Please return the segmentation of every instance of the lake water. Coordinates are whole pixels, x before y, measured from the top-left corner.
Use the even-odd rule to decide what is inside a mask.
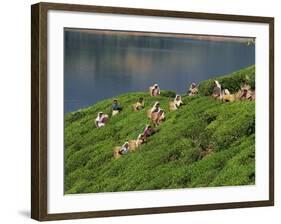
[[[65,113],[89,106],[101,100],[119,95],[126,92],[147,91],[149,86],[158,83],[161,89],[173,90],[181,94],[185,93],[192,82],[198,83],[203,80],[233,72],[250,65],[255,64],[255,46],[235,41],[213,41],[166,37],[141,36],[131,35],[106,34],[95,32],[81,32],[69,30],[65,30],[64,39],[64,109]]]

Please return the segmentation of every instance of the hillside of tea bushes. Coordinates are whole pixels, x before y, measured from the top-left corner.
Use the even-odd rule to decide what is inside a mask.
[[[148,93],[140,92],[123,94],[117,97],[123,107],[123,111],[110,119],[106,126],[99,129],[95,128],[95,119],[99,110],[109,114],[112,99],[105,100],[87,108],[75,112],[69,113],[65,116],[65,193],[109,192],[141,190],[183,188],[206,187],[238,185],[247,185],[255,183],[255,101],[238,101],[231,103],[225,103],[213,99],[209,96],[212,90],[213,79],[200,83],[199,93],[196,97],[183,96],[184,104],[178,111],[168,112],[168,101],[174,97],[175,93],[171,91],[161,91],[161,97],[150,97]],[[126,140],[135,139],[149,121],[146,114],[155,101],[159,101],[165,111],[166,121],[157,128],[158,132],[149,138],[146,144],[141,145],[138,151],[127,154],[118,159],[113,158],[113,147],[122,145]],[[255,67],[252,66],[229,75],[219,77],[218,79],[221,83],[223,88],[227,88],[231,91],[237,91],[245,80],[254,87],[254,79]],[[132,105],[140,96],[145,98],[145,109],[137,112],[132,112]]]

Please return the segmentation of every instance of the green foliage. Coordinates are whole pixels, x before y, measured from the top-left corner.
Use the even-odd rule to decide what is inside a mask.
[[[236,92],[241,88],[241,84],[246,83],[250,85],[252,89],[255,89],[255,65],[251,66],[233,73],[230,75],[223,76],[207,80],[200,83],[199,88],[199,94],[205,96],[211,95],[213,91],[214,85],[214,80],[218,80],[222,86],[222,90],[223,89],[227,88],[231,93]]]
[[[123,111],[110,119],[106,126],[96,130],[94,122],[99,111],[109,112],[112,99],[102,101],[85,109],[65,115],[65,192],[69,194],[76,193],[105,192],[163,189],[234,185],[246,185],[255,183],[255,101],[239,101],[231,103],[223,103],[203,95],[192,97],[186,96],[182,98],[185,104],[178,111],[168,112],[168,104],[173,95],[173,91],[161,91],[161,96],[150,97],[148,93],[139,92],[124,94],[117,97],[123,107]],[[161,106],[165,111],[166,121],[157,128],[158,132],[149,138],[147,142],[140,147],[138,151],[130,153],[118,159],[113,159],[113,147],[122,145],[126,140],[136,139],[138,135],[150,121],[147,117],[147,110],[151,108],[155,101],[159,101]],[[255,67],[250,67],[229,76],[217,79],[225,84],[238,82],[233,86],[239,86],[244,73],[248,74]],[[136,102],[139,97],[144,97],[145,103],[145,109],[137,112],[132,112],[132,104]],[[207,148],[211,149],[212,153],[202,157]],[[206,82],[199,86],[206,86]]]
[[[176,92],[175,91],[165,90],[167,91],[162,91],[161,94],[162,96],[167,97],[174,98],[176,96]]]

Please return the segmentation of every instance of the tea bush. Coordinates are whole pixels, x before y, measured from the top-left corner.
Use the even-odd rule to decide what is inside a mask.
[[[222,76],[204,81],[200,83],[199,88],[199,94],[205,96],[211,95],[214,87],[214,80],[215,80],[219,81],[222,87],[222,89],[226,89],[227,88],[231,93],[236,92],[240,89],[241,85],[245,83],[251,86],[252,89],[255,89],[255,67],[254,65],[241,70],[240,70],[229,75],[223,76]]]
[[[161,189],[235,185],[255,184],[255,102],[239,101],[231,103],[224,103],[213,99],[206,95],[210,94],[212,80],[207,80],[200,84],[200,95],[193,97],[186,96],[182,98],[185,104],[177,111],[169,112],[168,103],[171,97],[176,94],[171,91],[161,91],[161,96],[151,97],[145,92],[127,93],[117,97],[123,108],[123,112],[109,119],[107,125],[97,130],[94,123],[98,112],[103,111],[109,113],[113,98],[102,101],[94,105],[76,112],[70,113],[65,116],[65,193],[77,193],[106,192]],[[127,154],[116,160],[113,156],[113,147],[122,145],[128,139],[135,139],[144,129],[145,125],[151,123],[147,117],[147,110],[152,107],[155,101],[159,101],[166,114],[166,121],[157,128],[158,132],[149,138],[147,142],[140,147],[138,151]],[[219,77],[218,80],[231,91],[238,90],[247,77],[249,84],[254,88],[254,66],[252,66],[227,76]],[[144,97],[145,103],[145,109],[137,112],[132,112],[132,104],[136,102],[139,97]],[[210,153],[202,156],[209,149]]]

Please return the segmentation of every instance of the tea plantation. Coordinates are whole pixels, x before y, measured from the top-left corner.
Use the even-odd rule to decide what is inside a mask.
[[[107,99],[87,108],[75,112],[69,113],[65,116],[65,190],[66,194],[79,193],[128,191],[162,189],[189,188],[255,184],[255,101],[237,101],[230,103],[226,103],[213,99],[209,96],[212,90],[213,79],[200,83],[199,94],[193,97],[187,96],[182,97],[185,104],[179,110],[169,112],[167,103],[174,97],[175,93],[171,91],[161,91],[161,96],[151,98],[147,92],[127,93],[113,98],[118,98],[123,108],[122,113],[110,118],[106,126],[99,129],[95,128],[95,119],[99,110],[110,114],[112,99]],[[144,129],[146,124],[151,123],[147,117],[147,110],[152,107],[155,101],[159,101],[161,106],[165,111],[166,121],[157,128],[157,133],[150,137],[146,143],[141,145],[137,151],[123,156],[119,159],[113,159],[113,147],[122,145],[126,140],[135,139]],[[223,88],[227,88],[233,92],[239,90],[241,84],[246,81],[254,88],[255,67],[251,66],[232,74],[218,77]],[[137,112],[132,112],[132,105],[140,97],[144,97],[145,103],[145,109]]]

